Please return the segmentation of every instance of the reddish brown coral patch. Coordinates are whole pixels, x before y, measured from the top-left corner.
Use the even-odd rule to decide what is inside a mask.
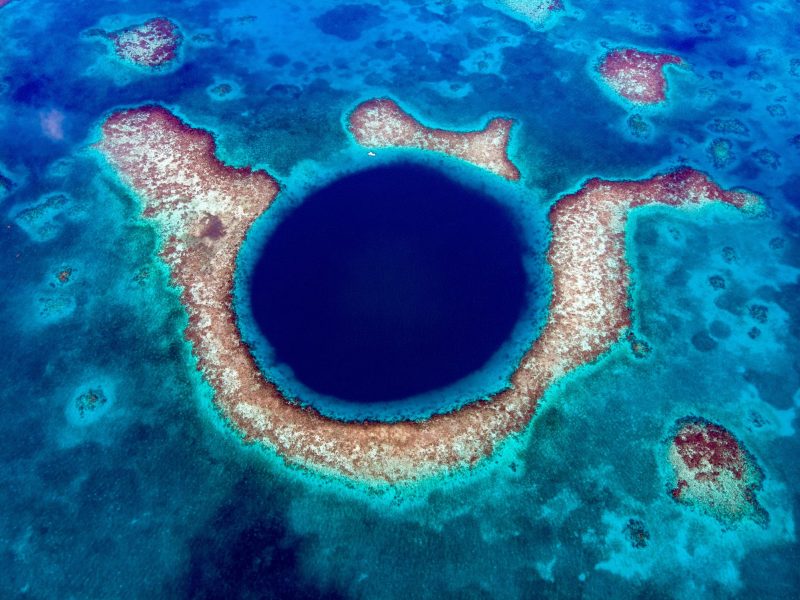
[[[213,138],[207,132],[190,128],[164,109],[151,107],[117,113],[106,120],[98,147],[123,180],[139,193],[144,217],[156,221],[163,235],[162,257],[169,266],[190,319],[186,332],[205,378],[215,390],[215,401],[224,417],[250,441],[263,443],[292,463],[365,481],[395,482],[422,478],[470,465],[490,454],[503,439],[527,426],[546,387],[569,371],[602,355],[629,327],[627,295],[629,280],[624,248],[626,216],[631,208],[656,203],[679,207],[718,201],[745,208],[756,199],[748,194],[723,191],[701,173],[686,169],[636,182],[591,180],[578,192],[564,197],[553,207],[549,217],[553,235],[547,257],[553,273],[553,290],[548,323],[513,375],[511,386],[488,401],[469,404],[458,410],[422,421],[403,421],[391,423],[337,421],[287,401],[261,372],[241,339],[231,301],[237,253],[250,226],[278,194],[278,183],[264,172],[226,167],[216,158]],[[405,146],[410,138],[441,139],[438,132],[430,138],[402,113],[381,101],[363,106],[354,113],[359,140]],[[484,161],[486,157],[464,151],[462,159]],[[385,111],[389,113],[391,126],[379,118]]]
[[[182,39],[181,35],[176,24],[166,18],[161,17],[148,20],[144,23],[106,34],[107,38],[112,41],[117,55],[122,59],[141,66],[152,67],[157,67],[165,65],[175,59]]]
[[[76,400],[76,407],[81,417],[84,417],[86,413],[94,411],[99,407],[103,405],[108,401],[102,389],[90,389],[78,396]]]
[[[519,180],[519,171],[508,157],[508,147],[513,120],[501,118],[492,119],[482,131],[456,132],[426,127],[392,101],[388,99],[376,99],[362,103],[349,116],[349,129],[358,143],[368,148],[389,147],[408,147],[445,153],[481,167],[510,180]]]
[[[70,282],[72,276],[74,271],[73,267],[66,266],[59,270],[56,274],[55,278],[60,285],[65,285]]]
[[[727,524],[750,518],[762,525],[766,524],[767,514],[757,501],[755,492],[762,487],[763,474],[754,459],[728,430],[721,426],[697,417],[688,417],[678,421],[678,428],[671,440],[668,452],[668,456],[676,482],[670,493],[676,501],[698,508]]]
[[[656,54],[633,49],[617,49],[606,54],[599,65],[598,69],[605,83],[623,97],[636,104],[647,105],[657,104],[665,101],[667,84],[664,72],[664,66],[671,64],[680,66],[686,64],[680,57],[668,54]]]

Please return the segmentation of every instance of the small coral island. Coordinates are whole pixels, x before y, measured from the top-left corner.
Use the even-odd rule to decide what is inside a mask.
[[[688,417],[678,421],[677,429],[669,444],[668,459],[674,473],[674,486],[671,490],[671,495],[677,502],[691,506],[713,516],[723,523],[729,525],[745,519],[751,519],[759,525],[766,526],[769,517],[757,500],[756,492],[762,488],[763,474],[755,459],[729,431],[723,427],[698,417]]]
[[[151,68],[164,67],[176,59],[178,50],[183,39],[176,24],[164,17],[157,17],[140,24],[109,32],[93,32],[113,43],[115,52],[120,59],[126,62],[143,67]]]

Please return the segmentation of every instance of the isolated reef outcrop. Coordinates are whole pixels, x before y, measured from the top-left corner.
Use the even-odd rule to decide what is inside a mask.
[[[667,452],[674,479],[671,495],[675,501],[693,507],[714,517],[724,524],[729,525],[749,518],[763,527],[768,523],[768,514],[757,501],[756,492],[762,488],[763,474],[755,459],[732,433],[722,426],[699,417],[685,417],[677,422],[675,432],[670,441]]]
[[[678,55],[653,53],[631,48],[610,50],[602,59],[598,67],[599,73],[604,83],[622,97],[636,105],[656,105],[662,103],[666,100],[667,83],[664,68],[668,65],[685,66],[684,62]]]
[[[177,58],[178,50],[182,42],[182,36],[177,25],[167,17],[156,17],[139,24],[113,31],[92,30],[89,35],[97,35],[111,42],[118,58],[125,62],[147,68],[157,68],[166,66]]]

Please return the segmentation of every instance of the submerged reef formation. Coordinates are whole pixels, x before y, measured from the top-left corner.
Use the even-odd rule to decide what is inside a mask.
[[[210,97],[214,100],[227,100],[237,96],[237,87],[229,82],[225,81],[220,83],[215,83],[206,90]]]
[[[778,169],[780,165],[780,155],[774,151],[766,148],[760,148],[750,154],[758,164],[771,169]]]
[[[634,518],[630,518],[626,524],[623,531],[630,543],[632,547],[638,549],[646,547],[650,538],[650,534],[642,520]]]
[[[56,282],[54,282],[50,283],[52,287],[56,287],[56,283],[57,282],[61,287],[69,283],[74,273],[74,268],[69,266],[65,266],[56,273],[55,277]]]
[[[84,417],[87,413],[93,412],[108,401],[102,389],[97,389],[90,389],[78,396],[75,401],[76,407],[80,417]]]
[[[733,143],[729,140],[725,138],[714,138],[707,147],[707,152],[713,163],[716,168],[724,168],[730,165],[735,159],[735,154],[733,148]]]
[[[629,48],[610,51],[604,57],[597,68],[604,82],[622,97],[637,105],[654,105],[664,102],[666,98],[667,81],[664,72],[664,66],[669,65],[685,66],[684,62],[680,57],[669,54],[657,54]]]
[[[551,18],[555,13],[564,12],[564,6],[562,0],[496,0],[491,3],[523,17],[533,26],[538,28],[544,26]]]
[[[176,24],[164,17],[158,17],[137,25],[105,34],[105,37],[113,43],[116,54],[121,60],[145,67],[161,67],[171,62],[176,58],[178,49],[182,41],[182,37]]]
[[[0,198],[12,191],[15,185],[13,180],[9,177],[5,176],[0,170]]]
[[[637,336],[633,331],[629,331],[626,337],[626,339],[635,358],[639,359],[643,359],[650,355],[652,351],[651,345],[645,340]]]
[[[749,135],[749,129],[741,120],[733,118],[715,118],[708,126],[709,130],[716,133],[722,133],[739,135],[745,137]]]
[[[28,234],[31,239],[38,242],[44,242],[53,239],[59,235],[63,227],[63,221],[68,218],[64,213],[68,213],[73,203],[71,198],[62,193],[54,193],[40,199],[30,205],[23,205],[13,213],[14,220],[19,227]]]
[[[640,114],[636,113],[627,118],[627,123],[628,129],[633,136],[637,138],[644,139],[649,137],[651,132],[652,127]]]
[[[757,501],[756,492],[762,488],[763,474],[755,459],[729,431],[723,427],[698,417],[686,417],[677,422],[677,430],[669,443],[668,460],[673,470],[674,480],[670,494],[677,502],[694,507],[716,518],[728,526],[744,519],[751,519],[761,526],[766,526],[769,516]]]
[[[114,386],[104,378],[82,385],[73,392],[65,408],[65,415],[69,424],[79,428],[90,427],[102,420],[113,410],[114,401]]]
[[[394,101],[387,99],[375,99],[362,103],[349,116],[349,129],[358,143],[368,148],[395,147],[407,147],[440,152],[456,157],[497,174],[509,180],[519,180],[520,172],[508,157],[508,146],[513,120],[500,118],[492,119],[483,130],[470,132],[458,132],[429,128],[401,109]]]
[[[224,417],[249,441],[264,443],[290,463],[370,483],[395,482],[425,478],[469,466],[488,455],[510,434],[521,431],[529,422],[546,388],[562,375],[602,355],[629,330],[630,318],[628,303],[629,272],[625,252],[625,226],[630,209],[654,203],[687,208],[720,201],[743,209],[758,206],[758,198],[745,192],[723,190],[701,173],[686,168],[640,181],[588,181],[579,191],[561,198],[549,212],[552,240],[547,256],[553,275],[553,291],[546,326],[515,372],[510,387],[488,401],[471,403],[455,411],[422,421],[376,422],[344,422],[325,417],[313,409],[288,402],[259,369],[241,338],[231,301],[237,253],[250,226],[278,194],[279,186],[266,172],[226,167],[216,158],[212,135],[188,126],[163,108],[149,107],[115,113],[102,125],[102,138],[97,146],[125,183],[137,191],[143,206],[143,216],[158,223],[163,237],[162,256],[169,266],[190,319],[186,331],[204,376],[215,390],[215,402]],[[377,111],[366,119],[381,136],[359,136],[371,143],[404,144],[414,121],[391,108],[382,114],[383,101],[370,103],[356,115]],[[462,157],[484,157],[465,145]],[[383,126],[375,120],[384,113],[389,122]]]

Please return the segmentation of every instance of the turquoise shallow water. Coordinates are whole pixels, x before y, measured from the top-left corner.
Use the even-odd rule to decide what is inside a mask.
[[[800,224],[798,186],[800,65],[798,7],[792,3],[601,3],[572,1],[542,29],[496,2],[368,1],[348,10],[333,2],[77,2],[14,0],[0,9],[0,229],[2,233],[0,325],[7,347],[0,369],[1,434],[0,597],[220,597],[487,598],[792,597],[800,588],[797,570],[799,351]],[[370,160],[346,133],[344,118],[361,100],[389,95],[427,125],[465,130],[479,128],[495,114],[515,118],[510,155],[523,174],[520,183],[495,182],[463,164],[464,175],[509,192],[538,226],[557,196],[577,189],[587,177],[640,178],[684,163],[705,171],[723,186],[745,186],[764,195],[769,213],[757,219],[718,207],[690,213],[647,209],[631,219],[628,234],[635,333],[653,348],[639,360],[625,343],[551,387],[529,429],[472,472],[422,486],[369,492],[287,468],[266,451],[244,445],[219,419],[182,333],[187,317],[157,255],[158,233],[139,217],[139,203],[91,147],[104,116],[118,108],[157,102],[216,136],[219,157],[236,166],[264,167],[283,183],[287,198],[302,196],[307,186]],[[766,529],[748,521],[730,527],[670,499],[665,447],[674,422],[690,414],[726,425],[754,455],[766,475],[758,499],[771,516]],[[621,45],[682,55],[691,68],[668,70],[667,105],[645,109],[632,107],[599,85],[594,66],[607,48]],[[121,63],[92,29],[116,30],[161,14],[177,22],[184,38],[174,64],[152,72]],[[630,519],[641,522],[648,534],[646,546],[632,542]],[[732,151],[725,161],[709,152],[718,138]],[[380,161],[411,154],[377,151]],[[413,157],[439,165],[442,159],[413,152]]]

